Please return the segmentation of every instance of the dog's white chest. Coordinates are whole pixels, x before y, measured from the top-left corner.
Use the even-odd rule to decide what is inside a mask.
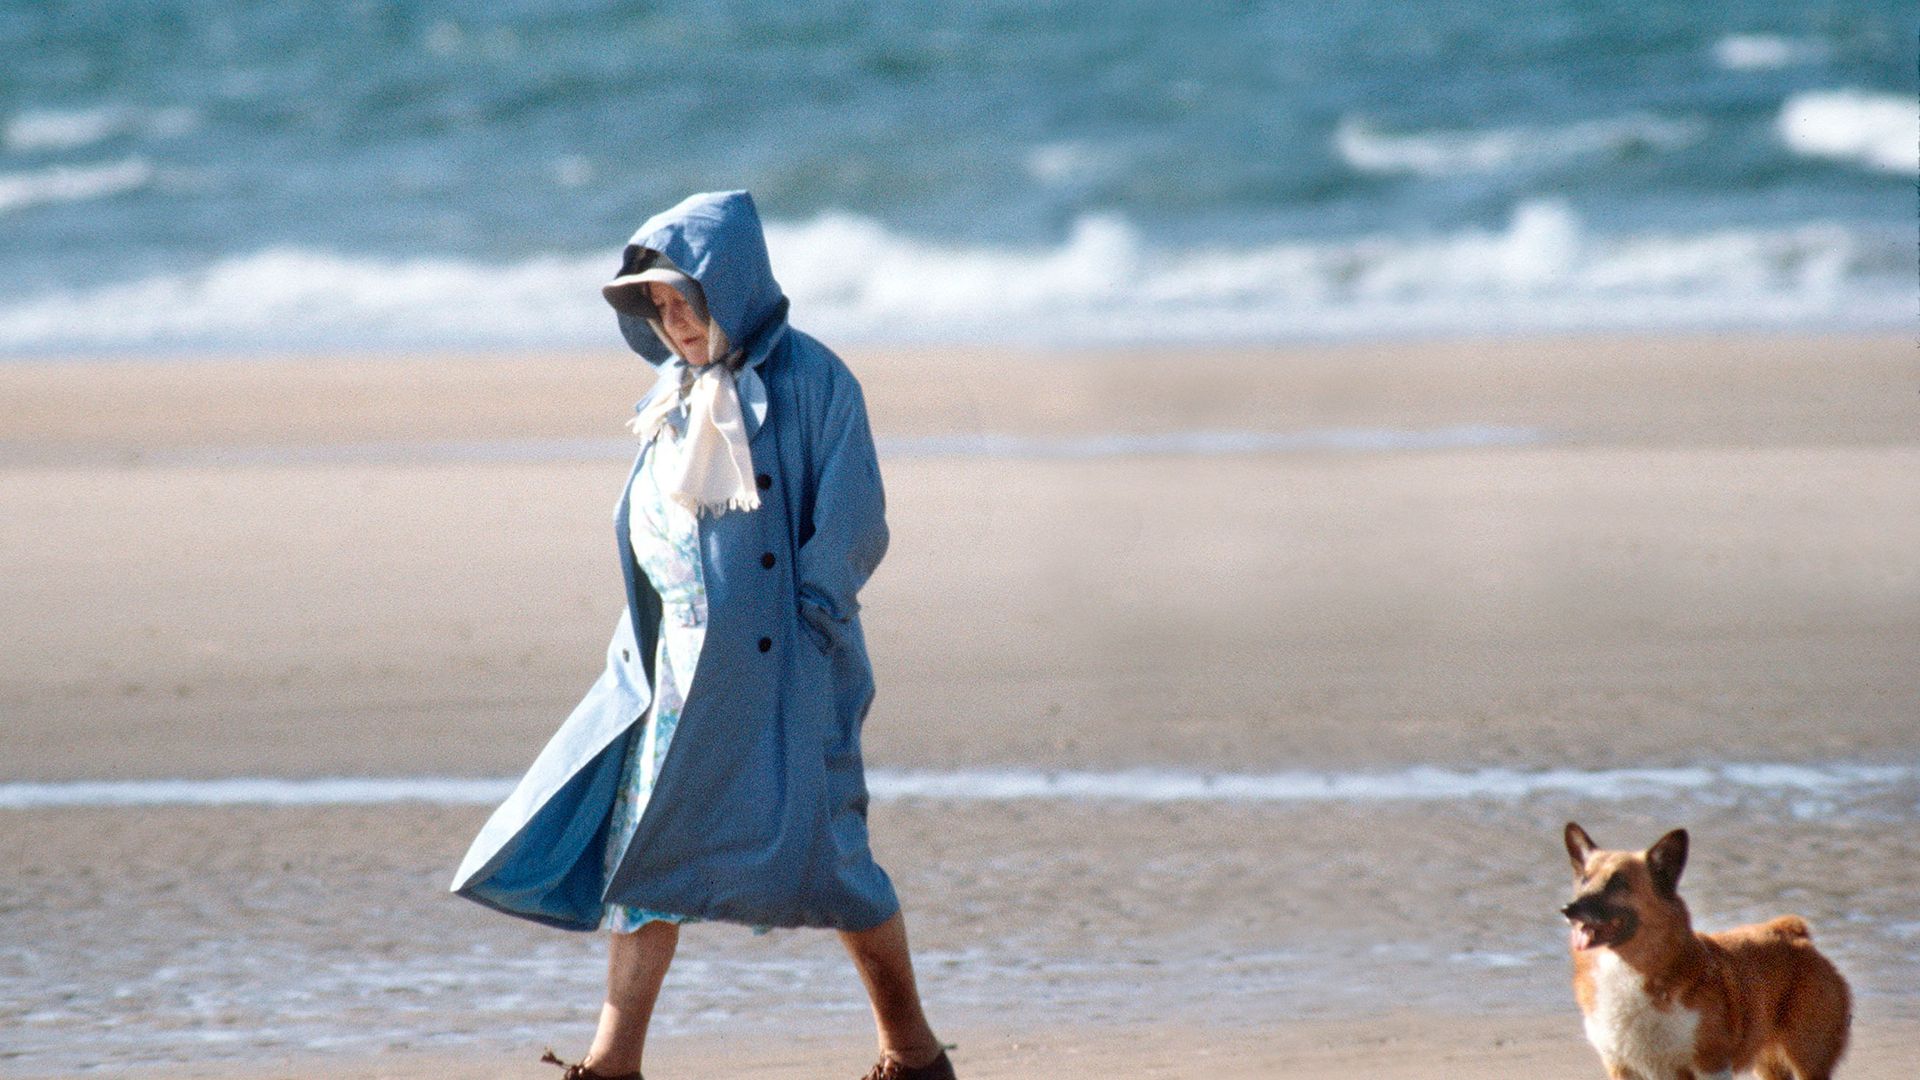
[[[1594,1010],[1585,1017],[1585,1033],[1605,1062],[1626,1066],[1651,1080],[1669,1078],[1692,1061],[1699,1013],[1683,1008],[1658,1008],[1647,994],[1642,976],[1608,949],[1597,953],[1592,970],[1595,993]]]

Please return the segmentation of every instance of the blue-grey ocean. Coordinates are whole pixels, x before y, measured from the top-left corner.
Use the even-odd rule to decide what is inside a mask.
[[[578,346],[612,340],[597,289],[638,221],[693,190],[746,187],[757,195],[798,324],[837,341],[1247,341],[1660,328],[1893,328],[1916,320],[1915,11],[1892,0],[1381,0],[1365,4],[931,0],[925,3],[281,0],[3,0],[0,30],[0,355],[353,348]]]

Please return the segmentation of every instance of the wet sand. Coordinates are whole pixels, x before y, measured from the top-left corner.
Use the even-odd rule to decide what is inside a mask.
[[[1919,792],[1909,786],[1898,800],[1837,814],[1665,799],[1644,808],[1557,798],[1399,806],[1243,807],[1197,804],[1142,808],[1045,803],[974,807],[908,802],[878,806],[874,842],[905,894],[927,999],[971,1076],[1274,1075],[1429,1076],[1436,1057],[1478,1075],[1583,1075],[1590,1063],[1569,990],[1564,928],[1554,913],[1566,885],[1555,833],[1563,815],[1577,816],[1608,840],[1645,842],[1676,818],[1693,827],[1699,848],[1685,889],[1706,930],[1795,909],[1813,921],[1821,945],[1851,977],[1860,1001],[1854,1076],[1902,1077],[1920,1021],[1911,979],[1920,962],[1911,873],[1920,845],[1910,822]],[[462,848],[482,808],[15,810],[0,849],[8,869],[8,950],[0,958],[0,1027],[10,1032],[0,1069],[17,1076],[67,1075],[81,1063],[142,1075],[426,1075],[451,1062],[463,1076],[530,1076],[545,1044],[576,1054],[589,1037],[602,963],[600,939],[506,920],[444,894],[445,853]],[[700,926],[687,929],[656,1026],[654,1075],[716,1075],[715,1059],[774,1076],[858,1072],[867,1024],[860,990],[831,935]],[[1769,820],[1764,846],[1751,843],[1755,820]]]
[[[1036,1030],[998,1028],[980,1033],[954,1054],[961,1075],[986,1080],[1099,1077],[1339,1080],[1433,1080],[1452,1076],[1480,1080],[1539,1080],[1544,1077],[1601,1077],[1594,1055],[1572,1044],[1565,1020],[1394,1013],[1363,1021],[1296,1021],[1265,1032],[1200,1024],[1114,1028],[1092,1025]],[[696,1037],[677,1040],[651,1055],[649,1069],[665,1076],[752,1076],[775,1080],[810,1080],[823,1074],[852,1076],[872,1054],[870,1045],[853,1038],[832,1039],[796,1034],[761,1038]],[[387,1056],[378,1062],[300,1061],[272,1075],[337,1077],[341,1080],[423,1080],[454,1075],[480,1080],[509,1080],[530,1075],[527,1067],[483,1059],[408,1054]],[[1847,1077],[1902,1077],[1910,1074],[1913,1031],[1875,1032],[1852,1049],[1840,1070]],[[230,1078],[260,1076],[262,1071],[210,1069],[170,1074]]]
[[[886,767],[1192,768],[1603,767],[1733,762],[1916,762],[1920,749],[1920,361],[1898,339],[1672,338],[1137,355],[852,354],[882,439],[1222,432],[1426,432],[1474,424],[1532,433],[1519,444],[1448,449],[1025,458],[944,452],[886,459],[894,548],[864,599],[881,692],[866,733],[869,762]],[[617,611],[609,515],[623,471],[618,426],[645,383],[632,362],[604,356],[15,364],[0,369],[0,569],[12,642],[0,657],[0,780],[516,773],[589,680]],[[1896,1050],[1920,1039],[1917,796],[1839,809],[1708,793],[1637,804],[1537,797],[1396,806],[879,805],[875,844],[907,896],[930,1001],[972,1076],[1597,1076],[1565,986],[1558,823],[1576,815],[1604,841],[1645,843],[1672,824],[1697,830],[1689,896],[1708,928],[1799,909],[1863,992],[1851,1077],[1908,1075]],[[0,1029],[0,1075],[65,1075],[80,1064],[137,1074],[537,1076],[540,1043],[575,1053],[591,1028],[598,944],[497,917],[440,893],[483,809],[0,810]],[[859,990],[828,936],[692,930],[664,1007],[652,1075],[857,1073],[868,1055]]]

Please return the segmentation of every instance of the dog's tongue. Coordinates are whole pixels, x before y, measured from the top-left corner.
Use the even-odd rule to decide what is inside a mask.
[[[1592,927],[1581,923],[1574,923],[1571,928],[1571,946],[1577,951],[1592,948],[1594,941],[1594,932]]]

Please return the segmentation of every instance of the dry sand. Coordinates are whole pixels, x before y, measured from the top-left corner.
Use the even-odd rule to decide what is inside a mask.
[[[1911,343],[1876,338],[1670,338],[1149,354],[851,353],[883,440],[992,433],[1053,437],[1169,432],[1498,427],[1530,434],[1523,444],[1447,450],[1025,458],[900,455],[885,461],[895,547],[864,599],[882,693],[866,733],[872,765],[1181,766],[1217,770],[1920,760],[1920,373]],[[0,779],[516,773],[591,677],[618,606],[609,515],[622,473],[618,424],[646,381],[634,362],[607,356],[10,364],[0,368],[0,567],[9,645],[0,655]],[[1902,1049],[1920,1042],[1915,803],[1776,821],[1774,804],[1625,805],[1537,800],[1519,805],[1141,809],[881,805],[875,842],[908,898],[931,999],[970,1076],[1598,1076],[1567,997],[1554,905],[1565,883],[1553,832],[1571,814],[1625,844],[1677,823],[1696,827],[1695,907],[1709,926],[1800,908],[1865,992],[1851,1077],[1911,1076]],[[591,1020],[595,942],[526,927],[438,894],[482,810],[0,810],[0,1030],[0,1074],[54,1075],[87,1060],[120,1074],[536,1076],[539,1041],[573,1052]],[[865,1052],[857,987],[822,935],[778,935],[769,943],[705,927],[670,994],[650,1075],[855,1073]],[[300,1039],[339,1021],[348,1000],[387,1036],[329,1047]],[[207,971],[276,1004],[252,1008],[192,989]],[[143,1051],[115,1028],[176,1034]]]

